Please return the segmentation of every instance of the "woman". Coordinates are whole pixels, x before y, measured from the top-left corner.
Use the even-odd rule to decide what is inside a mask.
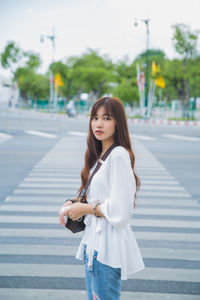
[[[87,204],[78,202],[73,204],[69,200],[65,205],[70,206],[67,214],[71,219],[76,220],[85,215],[84,221],[86,225],[82,240],[79,247],[76,257],[78,259],[84,259],[87,291],[89,300],[97,299],[106,300],[116,300],[120,299],[121,287],[121,280],[126,280],[128,275],[144,269],[143,261],[134,235],[129,224],[135,202],[136,191],[139,187],[139,180],[134,170],[135,158],[131,146],[126,117],[123,105],[118,98],[104,97],[96,101],[92,108],[89,126],[89,132],[87,140],[87,149],[85,155],[85,165],[81,172],[82,184],[79,190],[79,196],[96,166],[98,161],[109,148],[115,143],[115,147],[94,176],[87,191]],[[64,214],[60,211],[59,217],[61,225],[65,225]]]

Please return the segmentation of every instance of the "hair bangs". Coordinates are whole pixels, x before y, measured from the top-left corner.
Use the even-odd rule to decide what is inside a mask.
[[[103,98],[102,101],[99,101],[95,103],[92,109],[91,114],[91,119],[98,114],[97,113],[97,112],[99,108],[103,106],[105,110],[105,115],[108,116],[113,116],[112,109],[112,105],[110,101],[109,102],[109,98]]]

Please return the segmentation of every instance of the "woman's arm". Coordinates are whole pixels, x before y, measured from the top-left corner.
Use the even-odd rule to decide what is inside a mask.
[[[88,204],[77,202],[79,203],[75,203],[70,206],[70,209],[67,214],[72,220],[76,220],[80,218],[84,215],[86,214],[90,214],[95,215],[95,211],[94,206],[96,206],[92,204]],[[96,216],[101,217],[103,217],[104,216],[100,210],[99,205],[97,205],[96,210]]]
[[[125,227],[130,221],[133,210],[134,195],[136,191],[136,187],[135,180],[131,166],[129,155],[128,153],[122,154],[120,153],[112,158],[111,163],[110,174],[110,184],[111,188],[110,195],[99,207],[101,212],[109,223],[116,227],[121,228]]]

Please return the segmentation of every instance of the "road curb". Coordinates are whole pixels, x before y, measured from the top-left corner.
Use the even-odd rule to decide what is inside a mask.
[[[169,125],[186,126],[200,126],[200,122],[198,121],[184,121],[168,120],[150,120],[134,119],[129,119],[127,120],[131,123],[140,124],[159,125]]]
[[[192,126],[199,127],[200,125],[200,121],[188,121],[168,120],[164,120],[156,119],[158,120],[152,119],[147,120],[139,119],[130,119],[129,117],[128,122],[128,123],[132,124],[141,125],[160,125],[179,126]],[[32,110],[30,111],[23,110],[15,108],[10,108],[10,111],[12,111],[20,114],[21,115],[35,116],[42,117],[49,119],[49,118],[53,119],[62,120],[70,119],[66,114],[46,113]],[[81,119],[89,119],[89,116],[79,115],[74,118]]]

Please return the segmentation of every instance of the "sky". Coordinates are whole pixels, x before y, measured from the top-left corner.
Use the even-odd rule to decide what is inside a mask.
[[[149,19],[150,37],[149,48],[159,49],[163,50],[168,58],[172,59],[177,56],[173,47],[172,39],[173,33],[172,24],[184,23],[190,26],[192,30],[200,29],[200,19],[199,15],[200,7],[200,0],[170,0],[166,1],[160,0],[53,0],[0,0],[0,26],[1,30],[0,39],[0,52],[3,51],[8,41],[14,40],[19,47],[25,50],[33,51],[40,54],[43,62],[40,72],[44,73],[47,69],[48,65],[52,62],[52,45],[50,39],[45,38],[43,43],[40,42],[41,35],[47,36],[52,34],[52,28],[54,27],[56,37],[55,60],[62,60],[71,56],[78,56],[85,52],[89,48],[99,51],[99,55],[107,55],[115,62],[127,56],[132,60],[139,54],[146,50],[146,30],[145,23],[141,20]],[[9,73],[0,68],[0,75],[9,76]],[[134,26],[136,19],[138,26]]]

